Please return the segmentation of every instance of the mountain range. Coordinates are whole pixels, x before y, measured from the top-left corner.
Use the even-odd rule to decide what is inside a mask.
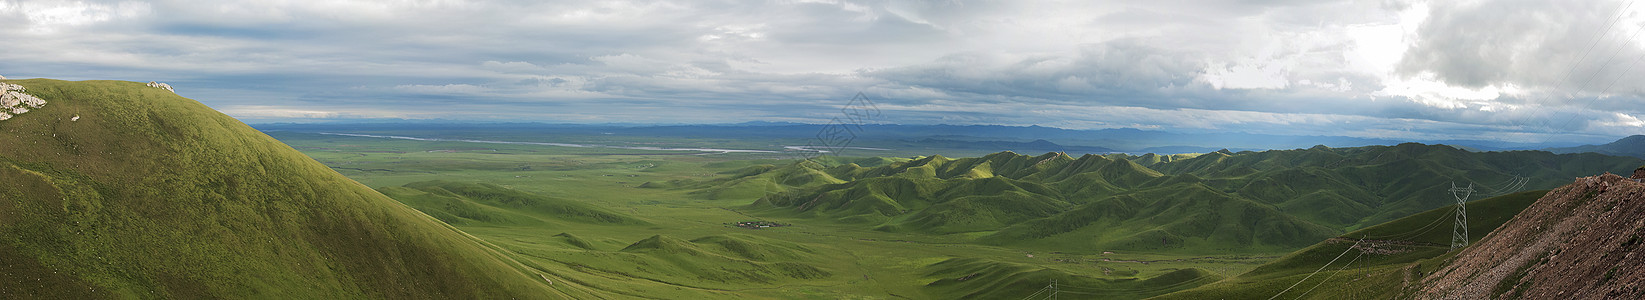
[[[1098,147],[1124,153],[1200,153],[1223,149],[1243,150],[1296,149],[1320,145],[1335,147],[1352,147],[1376,145],[1394,145],[1406,142],[1453,145],[1483,151],[1540,149],[1548,146],[1541,143],[1522,143],[1487,140],[1447,139],[1405,139],[1257,134],[1237,132],[1186,132],[1122,128],[1081,130],[1039,126],[973,125],[913,125],[868,123],[859,125],[848,125],[854,146],[904,148],[918,148],[926,145],[919,142],[928,139],[946,141],[1031,143],[1044,140],[1064,148],[1081,147]],[[688,125],[624,124],[475,123],[469,122],[407,121],[388,121],[367,123],[288,123],[254,124],[259,130],[316,132],[325,131],[414,133],[420,131],[456,136],[427,136],[432,137],[511,137],[520,135],[509,132],[553,132],[559,134],[593,136],[678,137],[723,139],[752,139],[764,141],[788,139],[802,140],[816,137],[828,125],[781,122],[752,122],[732,124],[692,124]],[[1059,150],[1055,149],[1023,149],[995,147],[988,151],[1017,150]],[[1066,150],[1072,154],[1097,152]]]
[[[1603,172],[1629,172],[1645,160],[1594,154],[1556,154],[1540,151],[1472,152],[1449,146],[1410,144],[1340,148],[1318,146],[1307,149],[1234,152],[1226,150],[1196,155],[1084,155],[1077,158],[1056,152],[1033,156],[1004,152],[980,157],[954,159],[938,156],[899,160],[868,167],[851,162],[808,161],[780,167],[767,165],[748,168],[732,177],[701,184],[704,197],[760,197],[746,209],[764,214],[817,218],[870,227],[882,231],[961,235],[980,243],[1073,251],[1136,250],[1163,252],[1289,251],[1347,231],[1378,224],[1455,202],[1447,191],[1454,184],[1473,186],[1483,195],[1500,195],[1526,189],[1549,188],[1568,178]]]
[[[1618,156],[1627,156],[1632,157],[1645,158],[1645,135],[1633,135],[1610,143],[1595,145],[1585,145],[1573,147],[1559,148],[1550,148],[1546,150],[1556,153],[1583,153],[1587,152]]]

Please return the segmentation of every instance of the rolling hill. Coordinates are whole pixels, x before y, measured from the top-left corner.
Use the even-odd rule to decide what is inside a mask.
[[[1048,281],[1055,279],[1062,288],[1058,291],[1059,297],[1082,299],[1094,298],[1107,299],[1140,299],[1149,296],[1181,290],[1223,279],[1223,277],[1197,268],[1187,268],[1145,279],[1111,279],[1071,274],[1057,269],[974,258],[952,258],[921,268],[928,278],[938,278],[925,286],[925,290],[935,299],[1001,299],[1040,298],[1051,294],[1045,289]]]
[[[953,159],[935,155],[868,168],[848,163],[812,162],[744,169],[738,176],[696,185],[702,193],[758,197],[747,209],[762,214],[826,219],[891,232],[963,234],[981,243],[1051,250],[1086,251],[1118,250],[1160,252],[1207,253],[1230,251],[1290,251],[1336,235],[1450,204],[1446,191],[1452,182],[1476,185],[1483,195],[1502,195],[1526,189],[1549,188],[1566,178],[1602,172],[1626,172],[1645,160],[1596,154],[1555,154],[1541,151],[1471,152],[1449,146],[1408,143],[1394,146],[1374,146],[1336,149],[1320,146],[1307,149],[1234,152],[1225,150],[1197,155],[1086,155],[1076,158],[1058,153],[1031,156],[1002,152],[980,157]]]
[[[1556,153],[1578,153],[1589,152],[1617,156],[1627,156],[1641,158],[1645,158],[1645,135],[1632,135],[1613,142],[1599,145],[1586,145],[1573,147],[1559,148],[1551,148],[1546,150]]]
[[[1286,299],[1409,299],[1408,290],[1421,275],[1429,272],[1457,252],[1449,251],[1455,209],[1447,206],[1344,234],[1299,250],[1233,278],[1174,293],[1157,296],[1152,299],[1263,299],[1275,297]],[[1470,239],[1477,242],[1549,192],[1541,190],[1522,192],[1468,202]]]
[[[471,223],[502,224],[538,223],[556,221],[590,224],[633,225],[648,225],[649,223],[634,217],[579,202],[523,192],[491,184],[444,181],[438,180],[408,183],[400,187],[379,187],[379,192],[449,224],[462,225]]]
[[[589,295],[574,284],[548,282],[550,276],[527,268],[487,244],[347,178],[262,133],[190,99],[133,81],[5,80],[20,85],[51,104],[0,123],[0,279],[0,298],[272,298],[305,299],[389,298],[402,299],[521,298],[577,298]]]

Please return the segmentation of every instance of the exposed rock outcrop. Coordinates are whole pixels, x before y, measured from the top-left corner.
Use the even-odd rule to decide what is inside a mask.
[[[43,107],[47,102],[35,96],[24,93],[26,89],[20,85],[5,83],[0,83],[0,120],[7,120],[17,115],[29,112],[32,109]]]
[[[175,93],[174,89],[168,84],[164,83],[160,83],[153,81],[152,81],[147,84],[147,86],[152,87],[164,89],[171,92]]]
[[[1552,191],[1474,245],[1465,249],[1447,264],[1424,279],[1420,290],[1414,299],[1645,299],[1645,258],[1640,255],[1645,244],[1645,184],[1613,174],[1577,178],[1574,183]]]

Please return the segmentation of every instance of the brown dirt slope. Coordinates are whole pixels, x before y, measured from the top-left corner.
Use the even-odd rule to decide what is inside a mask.
[[[1579,178],[1573,183],[1552,191],[1476,244],[1465,249],[1446,265],[1425,278],[1421,289],[1413,298],[1436,299],[1645,299],[1645,260],[1638,255],[1645,236],[1645,184],[1615,175],[1604,175]]]

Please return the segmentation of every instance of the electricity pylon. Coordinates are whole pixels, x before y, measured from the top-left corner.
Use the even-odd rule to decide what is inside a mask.
[[[1468,226],[1465,203],[1474,191],[1471,183],[1465,188],[1456,186],[1453,181],[1452,188],[1447,191],[1452,193],[1457,202],[1455,221],[1453,228],[1453,236],[1451,244],[1451,250],[1455,250],[1467,246],[1469,242]]]
[[[1050,283],[1049,288],[1051,292],[1047,299],[1051,299],[1053,300],[1058,299],[1059,289],[1058,291],[1057,280],[1053,278],[1054,279],[1050,279]]]

